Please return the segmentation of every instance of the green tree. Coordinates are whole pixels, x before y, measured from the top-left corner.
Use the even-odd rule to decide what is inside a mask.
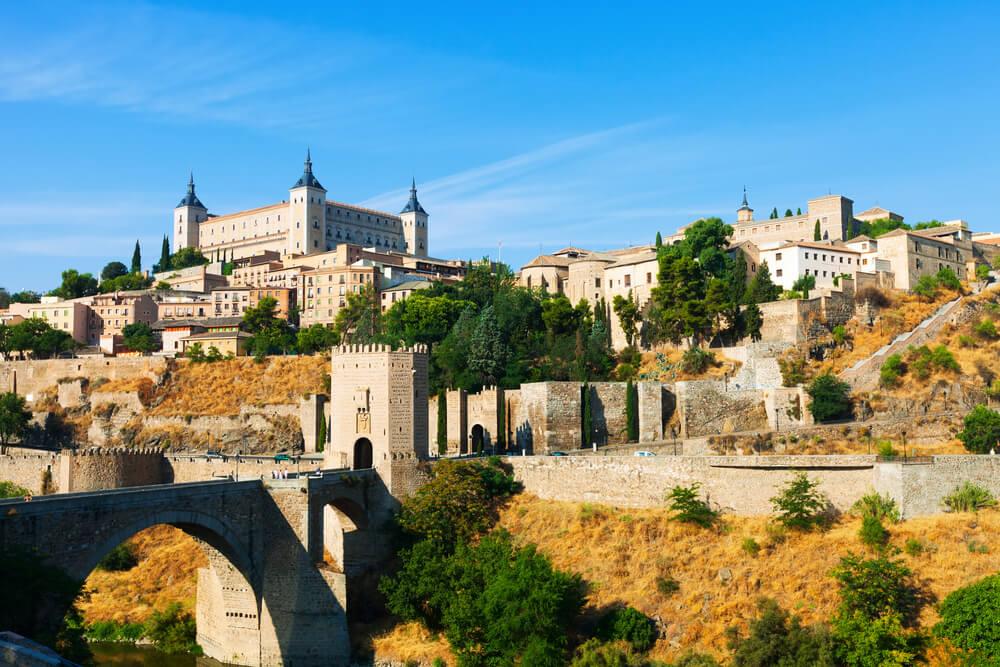
[[[960,291],[962,287],[960,279],[956,275],[954,271],[949,267],[941,267],[935,275],[938,285],[946,289],[956,291]]]
[[[166,653],[193,653],[199,656],[202,652],[196,641],[196,630],[195,619],[188,613],[183,611],[179,602],[173,602],[161,611],[155,611],[145,625],[145,635],[157,649]]]
[[[110,293],[122,291],[141,290],[148,289],[152,284],[152,279],[136,273],[130,273],[108,280],[102,280],[99,285],[98,288],[101,293]]]
[[[338,344],[339,340],[337,335],[334,330],[327,326],[322,324],[314,324],[314,325],[298,331],[296,336],[298,352],[302,354],[328,353],[330,349]]]
[[[30,490],[8,481],[0,481],[0,498],[21,498],[32,494]]]
[[[653,620],[635,608],[626,606],[614,608],[603,617],[598,624],[596,636],[606,641],[611,642],[621,641],[627,643],[634,651],[645,652],[652,648],[657,638],[656,626]]]
[[[589,449],[596,440],[596,434],[594,433],[592,409],[592,390],[589,384],[585,382],[581,388],[581,434],[582,438],[581,447]]]
[[[157,348],[155,337],[150,325],[144,322],[137,322],[125,326],[122,331],[124,346],[133,351],[144,353],[148,353]]]
[[[655,247],[658,248],[662,247],[663,243],[661,232],[657,231],[655,239]]]
[[[25,400],[20,396],[12,392],[0,394],[0,453],[6,454],[8,446],[15,440],[22,438],[31,420],[32,416],[25,406]]]
[[[102,281],[110,280],[128,274],[128,269],[123,263],[116,261],[112,261],[105,265],[101,272],[100,276]]]
[[[142,272],[141,250],[139,241],[137,238],[131,260],[131,273],[138,274]]]
[[[171,270],[181,270],[187,268],[208,264],[210,260],[202,255],[200,249],[193,247],[185,247],[178,250],[171,256],[169,261]]]
[[[819,480],[810,480],[806,472],[798,472],[792,479],[788,481],[770,501],[773,509],[777,515],[777,520],[786,527],[801,530],[807,530],[822,523],[828,503],[824,495],[819,490]]]
[[[757,272],[751,280],[747,288],[746,297],[746,303],[759,304],[774,301],[778,299],[782,289],[774,283],[767,263],[765,259],[759,263]]]
[[[36,292],[28,290],[23,290],[18,292],[12,293],[10,299],[11,303],[39,303],[41,299],[41,295]]]
[[[965,416],[963,421],[964,427],[962,431],[958,433],[957,437],[968,451],[978,454],[985,454],[1000,446],[1000,413],[980,404]]]
[[[59,287],[51,291],[51,295],[66,299],[74,299],[82,297],[94,295],[98,293],[98,281],[89,273],[80,273],[74,269],[68,269],[62,272],[62,283]]]
[[[161,247],[161,254],[159,262],[153,266],[154,273],[158,273],[168,271],[172,269],[170,248],[168,239],[166,235],[163,236]]]
[[[792,217],[793,215],[791,209],[786,209],[784,216],[787,217]]]
[[[798,208],[797,209],[796,214],[797,216],[801,216],[802,215],[802,211],[800,207]]]
[[[975,271],[976,279],[981,282],[985,282],[989,279],[991,268],[988,264],[977,264]]]
[[[850,393],[850,385],[840,380],[829,371],[814,378],[808,387],[807,392],[811,399],[808,409],[817,423],[839,419],[846,419],[852,417],[852,401]]]
[[[639,306],[630,289],[627,298],[620,295],[615,295],[612,301],[614,313],[618,316],[619,323],[625,336],[627,346],[631,347],[634,345],[638,330],[638,324],[641,322],[642,316]]]
[[[779,217],[777,208],[775,207],[774,207],[771,212],[769,216],[769,219],[776,219]]]
[[[819,219],[817,219],[814,226],[814,231],[813,238],[814,242],[818,242],[822,240],[822,236],[821,223]]]
[[[772,599],[763,598],[758,601],[758,616],[750,620],[748,636],[744,637],[738,627],[727,628],[728,647],[732,653],[732,666],[739,667],[839,667],[835,652],[835,641],[829,630],[823,625],[812,627],[802,625],[800,619],[784,610]]]
[[[932,300],[937,296],[938,281],[934,276],[928,275],[923,275],[918,280],[916,284],[911,288],[912,292],[923,298],[928,300]]]
[[[626,408],[627,436],[629,442],[638,442],[639,436],[638,394],[638,390],[629,379],[626,384]]]
[[[809,274],[811,275],[803,275],[796,279],[792,286],[792,291],[799,292],[804,299],[808,299],[810,291],[815,288],[816,282],[815,275]]]
[[[699,490],[701,486],[697,481],[688,486],[675,486],[667,493],[667,499],[670,503],[669,507],[675,514],[670,518],[674,520],[689,523],[705,528],[712,527],[718,520],[719,516],[718,512],[712,509],[707,500],[701,499]]]
[[[471,370],[479,374],[482,383],[495,386],[503,374],[509,352],[499,327],[493,305],[487,305],[480,314],[470,342],[468,363]]]
[[[950,593],[939,606],[940,620],[933,629],[935,636],[948,639],[954,646],[968,652],[966,664],[1000,664],[1000,575],[992,575]]]
[[[886,388],[892,388],[897,386],[900,378],[906,371],[906,366],[900,354],[893,354],[888,357],[881,367],[880,372],[880,385]]]
[[[447,453],[447,393],[443,388],[438,392],[437,401],[437,426],[436,441],[438,454],[443,455]]]
[[[389,339],[401,341],[409,346],[418,343],[433,344],[438,343],[446,337],[465,309],[469,307],[476,308],[473,302],[462,299],[457,299],[447,294],[429,294],[430,290],[423,290],[395,303],[387,312],[383,318],[385,334]]]
[[[341,344],[351,343],[356,344],[363,344],[373,342],[381,333],[381,312],[374,286],[370,282],[362,287],[359,292],[348,293],[346,303],[337,313],[334,324],[334,330],[338,337]]]
[[[8,290],[4,288],[0,287],[0,309],[7,309],[11,302],[11,296]]]

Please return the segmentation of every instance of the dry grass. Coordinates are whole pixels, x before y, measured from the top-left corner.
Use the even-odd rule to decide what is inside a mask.
[[[373,637],[370,641],[378,660],[389,660],[408,665],[414,663],[429,665],[438,657],[453,666],[456,662],[447,642],[442,636],[432,634],[416,621],[400,624]]]
[[[853,318],[845,327],[853,343],[852,349],[836,351],[825,366],[834,372],[838,372],[849,367],[859,360],[866,358],[900,334],[911,330],[944,304],[955,299],[958,294],[953,291],[940,289],[936,298],[932,301],[927,301],[913,294],[894,291],[887,294],[890,300],[890,305],[880,311],[880,322],[871,328]]]
[[[182,363],[155,398],[151,414],[166,416],[189,415],[229,415],[238,414],[242,405],[255,406],[294,403],[305,394],[324,394],[328,392],[329,359],[323,355],[296,357],[273,357],[259,363],[248,357],[212,363]]]
[[[857,536],[860,520],[848,517],[825,532],[790,534],[782,544],[769,541],[765,517],[725,517],[724,529],[708,531],[670,521],[667,509],[623,509],[543,500],[523,494],[504,511],[500,523],[524,543],[533,542],[561,569],[580,573],[591,586],[587,605],[595,609],[622,601],[664,621],[670,639],[658,641],[650,657],[670,661],[689,648],[725,656],[725,629],[732,625],[743,626],[756,612],[756,602],[761,596],[772,597],[810,623],[829,619],[838,604],[837,587],[829,575],[843,554],[863,549]],[[978,516],[967,514],[945,515],[910,520],[891,528],[893,544],[902,547],[909,537],[924,541],[928,551],[915,557],[901,556],[915,573],[922,589],[939,600],[951,591],[997,571],[1000,566],[1000,546],[993,537],[1000,528],[1000,512],[984,512]],[[431,654],[431,644],[421,653],[422,636],[409,625],[398,627],[379,640],[379,658],[399,660]],[[680,589],[672,595],[658,592],[657,578],[676,579]],[[756,557],[744,553],[741,544],[750,536],[763,547]],[[923,609],[920,623],[927,628],[938,618],[931,604]],[[990,546],[991,553],[970,553],[968,545],[972,540]],[[720,568],[730,568],[733,580],[723,584],[719,577]]]
[[[97,390],[100,393],[118,393],[122,392],[129,393],[137,393],[141,402],[145,405],[149,405],[154,395],[154,384],[152,380],[146,377],[131,377],[111,380],[99,386]]]
[[[207,558],[196,541],[178,529],[164,525],[158,525],[138,533],[130,540],[136,548],[139,564],[131,570],[124,572],[108,572],[96,570],[86,579],[84,599],[80,606],[86,622],[109,620],[120,622],[144,622],[154,610],[159,610],[174,602],[180,602],[184,608],[193,610],[196,596],[197,580],[197,569],[208,565]]]
[[[669,382],[680,380],[715,379],[721,379],[726,375],[732,376],[740,367],[740,362],[728,359],[715,352],[717,364],[708,368],[703,374],[693,374],[684,372],[679,367],[684,351],[675,348],[661,347],[642,354],[642,362],[638,370],[639,375],[646,374],[650,380]],[[671,369],[664,373],[656,359],[657,354],[662,354]]]

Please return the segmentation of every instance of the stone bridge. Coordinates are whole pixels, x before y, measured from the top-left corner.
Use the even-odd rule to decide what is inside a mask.
[[[374,469],[362,470],[329,470],[306,477],[284,480],[216,481],[137,487],[87,493],[57,494],[27,501],[0,500],[0,550],[19,548],[34,550],[81,582],[110,550],[139,531],[157,524],[173,525],[195,538],[207,554],[210,566],[199,571],[197,601],[198,642],[209,656],[228,663],[258,666],[347,665],[350,653],[346,616],[348,576],[366,574],[389,550],[388,539],[377,528],[390,518],[396,503]],[[39,610],[48,618],[61,619],[65,610]],[[326,549],[334,563],[323,557]]]

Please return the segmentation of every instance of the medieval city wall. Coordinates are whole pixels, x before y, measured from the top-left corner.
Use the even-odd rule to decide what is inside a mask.
[[[682,381],[675,384],[680,437],[689,438],[753,430],[769,430],[763,392],[753,389],[738,389],[724,381],[702,380],[698,381]]]
[[[112,380],[139,377],[147,377],[155,382],[168,368],[169,360],[159,357],[141,357],[135,358],[118,357],[114,358],[95,358],[12,361],[0,363],[0,392],[15,392],[31,401],[42,390],[57,385],[60,379],[85,378],[91,381],[101,378]]]
[[[59,462],[59,453],[10,447],[5,455],[0,455],[0,481],[6,481],[29,490],[34,494],[42,494],[46,471],[51,477],[52,491],[59,491],[58,484]]]

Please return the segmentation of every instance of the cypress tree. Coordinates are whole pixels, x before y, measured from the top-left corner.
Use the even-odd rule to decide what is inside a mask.
[[[326,417],[321,415],[320,424],[317,437],[316,450],[317,452],[321,452],[325,450],[325,445],[327,433]]]
[[[776,207],[774,207],[770,215],[770,219],[776,219],[780,216],[778,216],[778,212]]]
[[[631,380],[628,380],[626,387],[626,404],[627,436],[629,442],[637,442],[639,429],[637,409],[638,405],[637,387],[635,387]]]
[[[161,253],[161,257],[157,266],[159,271],[166,271],[171,268],[170,253],[170,249],[169,242],[165,234],[162,241]]]
[[[822,240],[821,228],[821,224],[819,219],[817,219],[814,226],[814,242],[818,242]]]
[[[438,392],[437,413],[437,444],[438,452],[441,456],[447,453],[447,416],[446,393],[444,389]]]
[[[582,386],[581,393],[582,391],[582,447],[586,448],[591,446],[591,436],[593,429],[593,423],[591,401],[591,390],[588,383],[585,382]]]
[[[662,242],[662,237],[661,233],[657,230],[655,241],[655,247],[658,248],[662,247],[663,243]]]
[[[140,247],[139,240],[137,239],[133,253],[131,263],[131,273],[137,274],[141,272],[141,251]]]
[[[802,212],[800,206],[797,210],[796,215],[802,215]]]
[[[498,420],[498,427],[496,440],[497,444],[497,453],[502,453],[506,451],[507,429],[506,415],[505,413],[506,409],[504,395],[498,386],[497,390],[498,396],[498,404],[497,408]]]
[[[785,213],[785,217],[792,217],[793,213],[792,213],[791,209],[786,209]]]

